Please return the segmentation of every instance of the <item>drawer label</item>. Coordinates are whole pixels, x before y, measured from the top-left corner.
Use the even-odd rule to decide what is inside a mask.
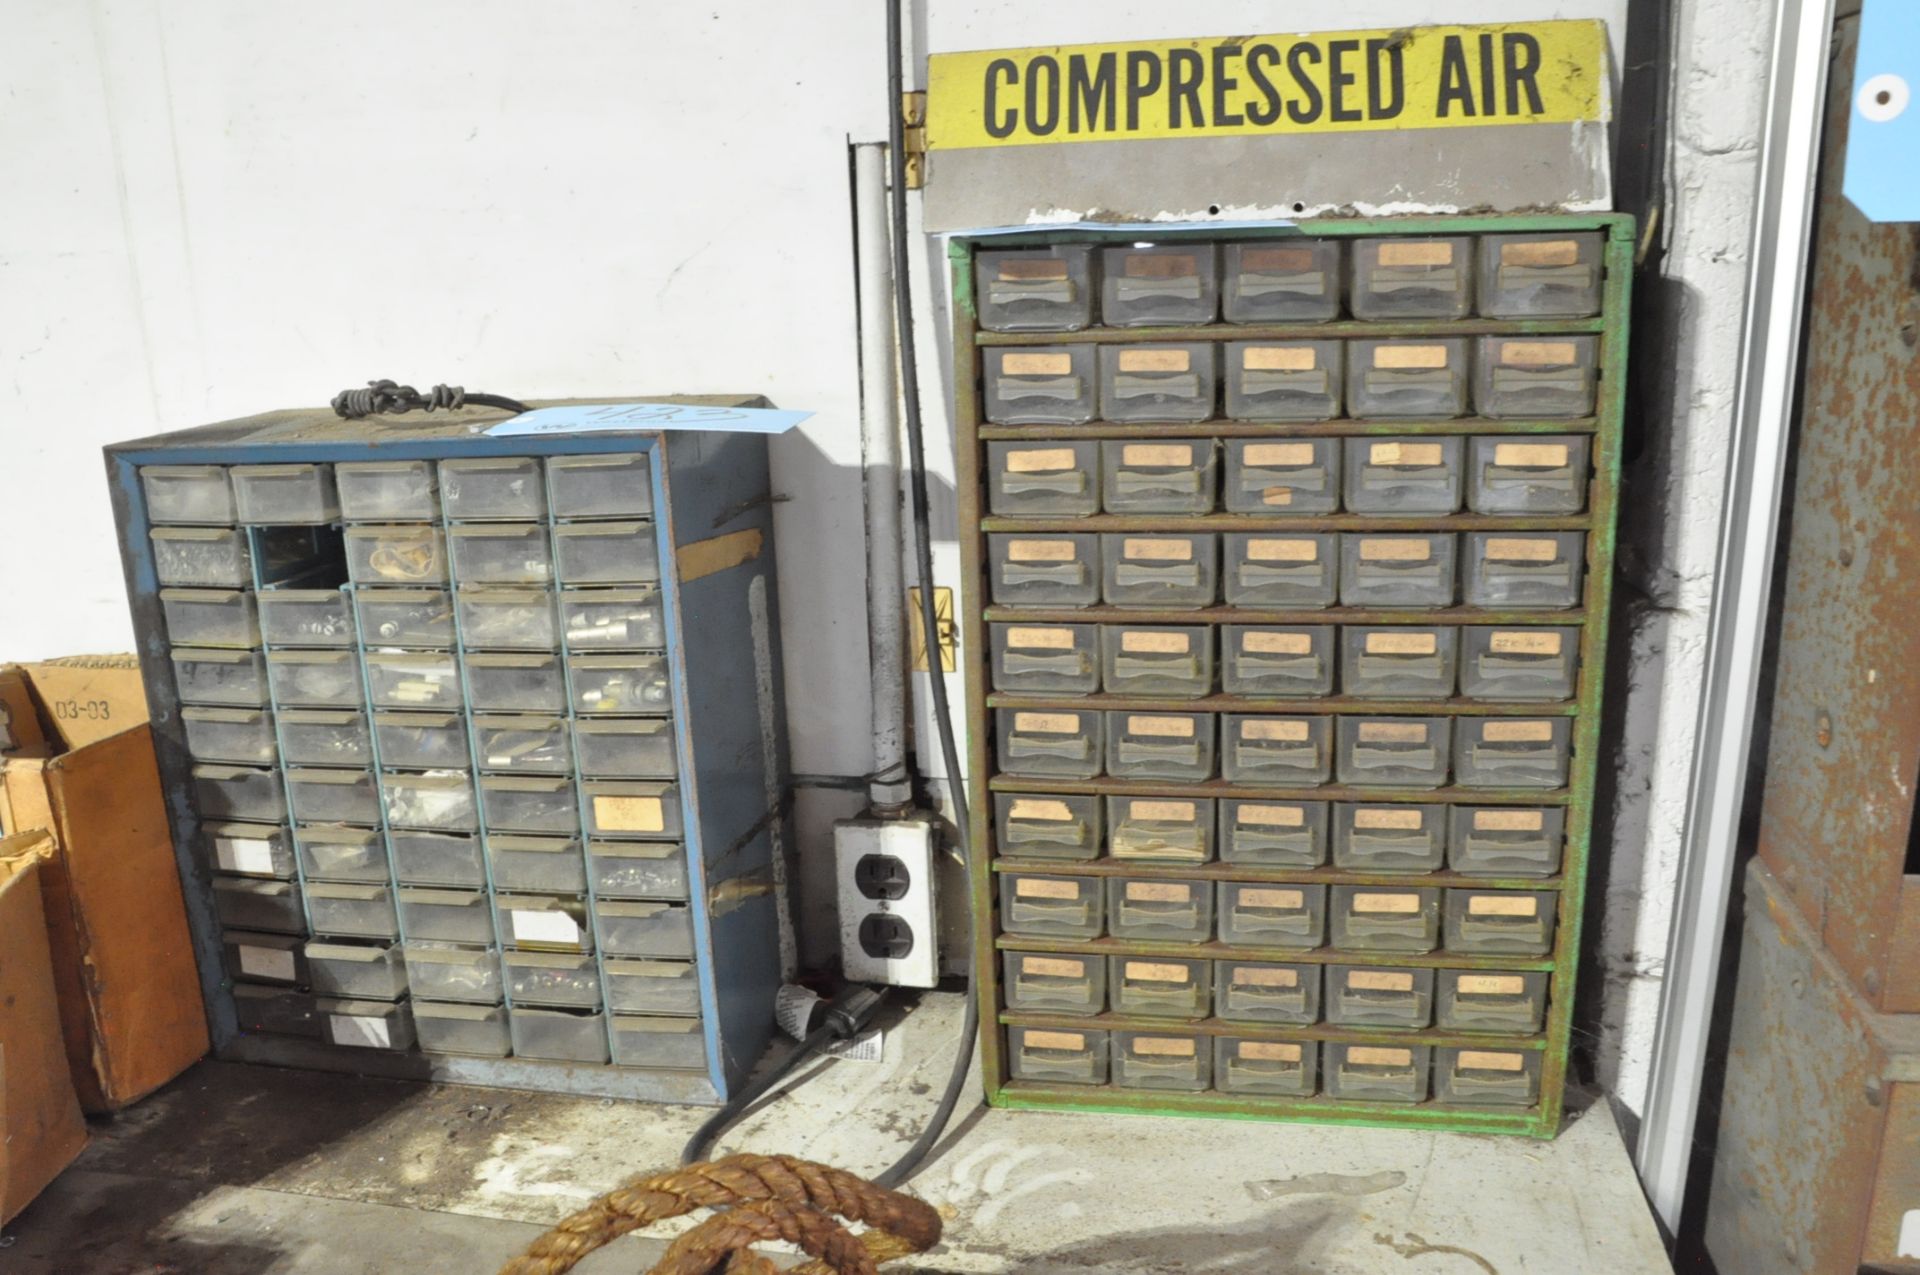
[[[1075,452],[1070,448],[1051,448],[1038,450],[1010,451],[1005,455],[1005,466],[1008,472],[1019,473],[1047,472],[1073,469],[1076,464]]]
[[[1038,976],[1077,978],[1085,977],[1087,972],[1085,962],[1079,959],[1059,957],[1025,956],[1021,962],[1022,973]]]
[[[1072,713],[1015,712],[1014,717],[1014,728],[1016,732],[1050,733],[1055,734],[1076,734],[1081,730],[1078,716]]]
[[[1352,907],[1355,912],[1382,914],[1417,914],[1421,911],[1422,901],[1420,895],[1401,893],[1357,893],[1352,896]]]
[[[1443,463],[1444,451],[1441,443],[1420,443],[1386,442],[1372,444],[1369,449],[1369,463],[1374,465],[1393,466],[1436,466]]]
[[[1130,715],[1127,720],[1127,732],[1133,735],[1164,738],[1193,738],[1197,726],[1192,718],[1137,715]]]
[[[1170,1057],[1195,1057],[1198,1042],[1191,1038],[1135,1037],[1132,1042],[1132,1051],[1138,1055]]]
[[[1539,810],[1507,810],[1485,809],[1474,812],[1472,824],[1475,831],[1497,831],[1538,832],[1544,829],[1544,812]]]
[[[1262,719],[1246,720],[1241,723],[1241,737],[1244,741],[1253,739],[1288,742],[1307,741],[1310,736],[1310,722],[1306,719]]]
[[[1401,992],[1412,992],[1414,988],[1414,974],[1404,971],[1358,970],[1348,971],[1347,985],[1350,989]]]
[[[1378,246],[1378,262],[1386,266],[1425,266],[1448,265],[1453,262],[1453,244],[1445,240],[1409,240],[1383,243]]]
[[[1269,506],[1284,506],[1293,504],[1294,494],[1293,488],[1283,487],[1269,487],[1261,490],[1261,504]]]
[[[1382,830],[1419,830],[1424,825],[1424,813],[1416,808],[1362,807],[1354,811],[1353,826],[1357,829]]]
[[[1075,1032],[1028,1029],[1023,1034],[1023,1048],[1080,1051],[1087,1047],[1085,1034]]]
[[[1244,1059],[1298,1063],[1301,1058],[1302,1047],[1295,1042],[1241,1041],[1238,1048],[1239,1056]]]
[[[1117,367],[1120,372],[1143,372],[1180,373],[1189,372],[1191,365],[1191,353],[1185,349],[1136,348],[1123,350],[1118,354]]]
[[[1517,1053],[1468,1050],[1462,1049],[1457,1056],[1457,1067],[1463,1069],[1488,1070],[1519,1073],[1524,1070],[1524,1056]]]
[[[375,1016],[341,1015],[330,1015],[330,1038],[337,1045],[386,1049],[392,1047],[389,1026],[383,1018]]]
[[[998,264],[998,278],[1009,281],[1040,281],[1065,279],[1069,277],[1068,263],[1064,259],[1037,257],[1014,257],[1002,259]]]
[[[579,946],[582,936],[581,927],[570,914],[562,910],[530,909],[514,909],[509,912],[512,932],[516,941]]]
[[[1563,647],[1563,635],[1557,632],[1500,631],[1489,635],[1489,651],[1496,654],[1523,654],[1553,656],[1561,654]]]
[[[1006,542],[1007,557],[1012,561],[1029,562],[1072,562],[1077,560],[1078,547],[1075,542],[1068,540],[1041,540],[1017,539]]]
[[[1420,562],[1431,560],[1432,555],[1432,543],[1422,538],[1405,539],[1363,538],[1360,543],[1359,554],[1363,561],[1387,561]]]
[[[1259,538],[1246,541],[1246,557],[1252,561],[1312,562],[1318,561],[1320,548],[1318,542],[1312,540]]]
[[[1424,722],[1364,721],[1358,726],[1357,737],[1360,742],[1376,743],[1425,744],[1429,737],[1429,725]]]
[[[1531,895],[1522,894],[1510,895],[1481,894],[1470,897],[1468,901],[1468,914],[1482,916],[1537,917],[1539,900]]]
[[[294,951],[242,944],[235,949],[241,974],[290,983],[296,980],[295,956]]]
[[[1543,468],[1564,468],[1570,463],[1569,448],[1564,444],[1512,443],[1497,443],[1494,449],[1494,465],[1504,467]]]
[[[1067,803],[1059,800],[1030,798],[1015,798],[1009,807],[1009,818],[1055,822],[1072,822],[1074,817]]]
[[[1374,347],[1371,361],[1375,369],[1403,370],[1444,369],[1449,365],[1448,348],[1443,345],[1405,345],[1386,344]]]
[[[1170,654],[1188,654],[1191,648],[1191,634],[1176,630],[1158,630],[1134,629],[1122,631],[1121,648],[1124,652]]]
[[[1523,995],[1525,988],[1525,978],[1515,975],[1461,974],[1456,985],[1459,993],[1467,995]]]
[[[1125,896],[1128,900],[1146,902],[1186,903],[1192,900],[1192,887],[1185,883],[1153,882],[1127,882]]]
[[[665,830],[663,798],[647,796],[595,796],[594,801],[594,820],[599,829],[609,831],[660,832]]]
[[[1239,967],[1234,970],[1231,982],[1236,985],[1271,987],[1297,987],[1299,983],[1299,971],[1290,967]]]
[[[1487,742],[1511,742],[1544,743],[1551,742],[1554,733],[1552,722],[1539,720],[1507,721],[1489,720],[1482,723],[1482,739]]]
[[[1366,635],[1365,651],[1370,654],[1415,655],[1433,655],[1437,653],[1438,637],[1436,633],[1411,631],[1407,632],[1373,632]]]
[[[1066,352],[1007,352],[1002,356],[1001,369],[1003,375],[1031,375],[1054,376],[1071,374],[1073,367],[1071,354]]]
[[[1315,445],[1308,442],[1291,443],[1261,443],[1249,444],[1245,447],[1242,458],[1245,465],[1255,467],[1298,467],[1312,465],[1315,460]]]
[[[1312,653],[1312,634],[1306,633],[1245,632],[1242,636],[1242,651],[1269,654],[1306,655]]]
[[[1244,349],[1242,364],[1245,370],[1273,370],[1288,371],[1311,370],[1316,367],[1316,351],[1311,345],[1295,346],[1255,346]]]
[[[1045,628],[1021,626],[1013,626],[1005,630],[1007,646],[1022,649],[1071,650],[1075,648],[1075,633],[1069,628]]]
[[[237,873],[271,875],[273,871],[272,843],[265,838],[216,837],[214,841],[217,865],[223,870]]]
[[[1501,265],[1560,267],[1578,265],[1579,251],[1578,242],[1571,240],[1506,242],[1500,246],[1500,261]]]
[[[1122,448],[1122,463],[1129,466],[1162,467],[1190,466],[1194,463],[1193,446],[1189,444],[1125,444]]]
[[[1160,561],[1191,561],[1194,555],[1194,547],[1191,541],[1183,539],[1162,539],[1128,538],[1123,541],[1123,556],[1129,560]]]
[[[1554,562],[1559,556],[1559,547],[1556,541],[1549,539],[1526,539],[1506,537],[1491,537],[1485,543],[1485,558],[1490,561],[1537,562]]]
[[[1500,361],[1503,366],[1563,366],[1577,362],[1576,345],[1570,342],[1508,341],[1502,344]]]
[[[1347,1048],[1347,1059],[1351,1064],[1394,1067],[1411,1066],[1412,1056],[1410,1049],[1355,1045]]]
[[[1312,248],[1300,246],[1278,247],[1246,247],[1241,250],[1239,258],[1241,269],[1253,271],[1293,273],[1312,269],[1314,265],[1314,254]]]
[[[1190,968],[1180,964],[1128,961],[1124,963],[1123,974],[1124,978],[1186,985],[1194,981]]]
[[[1301,889],[1257,888],[1247,888],[1240,891],[1238,896],[1240,907],[1267,908],[1285,910],[1299,910],[1305,907],[1304,893]]]
[[[1135,800],[1129,804],[1127,817],[1132,820],[1153,821],[1191,822],[1198,816],[1195,803],[1188,801],[1169,801]]]
[[[1127,276],[1137,278],[1165,278],[1192,277],[1198,273],[1198,264],[1195,255],[1179,253],[1131,253],[1126,256],[1124,268]]]
[[[1019,897],[1071,900],[1077,900],[1081,894],[1080,882],[1038,878],[1023,877],[1015,879],[1015,894]]]
[[[1238,807],[1237,821],[1242,825],[1281,827],[1301,827],[1305,825],[1306,812],[1302,806],[1267,805],[1244,803]]]

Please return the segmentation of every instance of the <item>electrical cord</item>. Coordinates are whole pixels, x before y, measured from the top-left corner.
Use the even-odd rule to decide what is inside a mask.
[[[468,405],[498,408],[518,414],[529,410],[527,406],[511,398],[479,392],[468,393],[462,386],[436,385],[425,396],[413,387],[384,379],[368,382],[365,389],[353,388],[342,390],[331,401],[332,410],[342,419],[360,419],[377,414],[404,414],[415,409],[431,412],[438,410],[458,410]]]

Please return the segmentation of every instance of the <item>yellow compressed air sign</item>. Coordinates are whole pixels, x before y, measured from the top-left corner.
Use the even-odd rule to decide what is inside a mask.
[[[1193,137],[1264,136],[1531,123],[1569,123],[1607,118],[1607,37],[1600,21],[1564,20],[1499,25],[1437,26],[1296,35],[1252,36],[935,54],[929,59],[927,143],[930,150]]]

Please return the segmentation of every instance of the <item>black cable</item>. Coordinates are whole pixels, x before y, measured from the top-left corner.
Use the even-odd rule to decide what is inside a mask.
[[[902,0],[887,0],[887,27],[890,202],[895,311],[904,416],[909,453],[909,478],[923,630],[929,637],[929,687],[935,723],[951,794],[951,810],[962,865],[967,865],[971,843],[967,801],[947,689],[933,636],[940,632],[935,600],[929,501],[910,283],[904,141],[903,93]],[[963,1025],[952,1072],[935,1112],[915,1142],[897,1162],[872,1181],[891,1189],[912,1177],[945,1130],[965,1087],[979,1024],[973,961],[969,961]],[[959,892],[971,912],[971,889]],[[958,369],[956,375],[971,375],[971,369]]]
[[[438,410],[458,410],[466,406],[493,407],[518,414],[530,410],[523,404],[508,397],[478,392],[470,393],[460,386],[436,385],[425,396],[413,387],[384,379],[368,382],[365,389],[353,388],[343,390],[331,400],[332,410],[343,419],[360,419],[377,414],[404,414],[415,409],[431,412]]]

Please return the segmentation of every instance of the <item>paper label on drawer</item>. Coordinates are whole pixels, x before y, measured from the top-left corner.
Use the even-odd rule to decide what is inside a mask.
[[[1298,1062],[1301,1058],[1302,1047],[1298,1043],[1284,1042],[1242,1041],[1238,1047],[1239,1058],[1265,1061]]]
[[[1028,878],[1018,878],[1015,882],[1015,894],[1019,897],[1077,900],[1081,894],[1080,884],[1074,881]]]
[[[1491,561],[1540,562],[1554,562],[1559,555],[1559,543],[1550,539],[1526,539],[1506,537],[1492,537],[1485,542],[1485,559]]]
[[[1470,915],[1487,916],[1534,917],[1538,915],[1538,899],[1530,895],[1492,895],[1484,894],[1469,897],[1467,910]]]
[[[1044,472],[1074,469],[1076,462],[1075,452],[1070,448],[1052,448],[1046,449],[1008,452],[1005,457],[1005,467],[1009,472],[1018,473]]]
[[[1365,651],[1370,654],[1415,655],[1432,655],[1437,653],[1438,635],[1430,632],[1373,632],[1366,635]]]
[[[1461,994],[1472,995],[1518,995],[1525,992],[1525,979],[1516,975],[1497,975],[1463,974],[1458,977],[1456,987]]]
[[[1078,978],[1086,976],[1086,963],[1079,959],[1055,957],[1025,956],[1021,962],[1022,973],[1039,976]]]
[[[1500,362],[1504,366],[1563,366],[1577,362],[1576,346],[1570,342],[1508,341],[1502,344]]]
[[[1245,465],[1255,467],[1297,467],[1312,465],[1315,459],[1315,446],[1311,443],[1264,443],[1246,445],[1242,458]]]
[[[1361,540],[1359,550],[1360,558],[1365,561],[1397,561],[1414,562],[1429,561],[1432,556],[1432,543],[1423,539],[1398,539],[1366,538]]]
[[[1184,349],[1158,349],[1138,348],[1120,351],[1117,360],[1118,370],[1122,372],[1188,372],[1191,366],[1191,353]]]
[[[1131,901],[1182,903],[1192,901],[1192,886],[1182,883],[1146,882],[1130,882],[1126,884],[1125,897]]]
[[[1524,1056],[1517,1053],[1466,1050],[1462,1049],[1457,1056],[1457,1066],[1462,1069],[1491,1070],[1517,1073],[1524,1070]]]
[[[1192,444],[1125,444],[1122,449],[1122,460],[1124,465],[1154,467],[1187,466],[1194,464]]]
[[[1247,540],[1245,550],[1248,560],[1259,562],[1314,562],[1319,560],[1320,547],[1317,541],[1297,539],[1261,539]]]
[[[1351,897],[1354,912],[1381,914],[1397,914],[1410,915],[1420,913],[1422,904],[1421,897],[1416,894],[1394,893],[1357,893]]]
[[[1136,538],[1128,538],[1123,543],[1123,556],[1129,560],[1164,561],[1191,561],[1194,555],[1193,543],[1187,539],[1167,540]]]
[[[1420,744],[1428,741],[1429,724],[1422,722],[1403,722],[1365,721],[1359,725],[1357,733],[1358,741],[1366,743],[1393,743]]]
[[[1414,977],[1412,973],[1401,971],[1351,970],[1347,977],[1347,986],[1351,989],[1380,991],[1411,992],[1414,988]]]
[[[1239,256],[1240,267],[1245,270],[1291,273],[1312,269],[1314,264],[1314,254],[1312,248],[1301,246],[1279,247],[1247,247],[1242,249]]]
[[[569,913],[559,910],[514,909],[509,912],[512,932],[516,941],[559,944],[578,947],[582,936],[581,927]]]
[[[1528,266],[1569,266],[1578,264],[1579,244],[1572,240],[1505,242],[1500,247],[1499,261],[1503,265]]]
[[[1304,808],[1299,806],[1266,805],[1243,803],[1238,808],[1237,821],[1242,825],[1285,827],[1302,827],[1305,823],[1306,813]]]
[[[245,874],[272,874],[274,869],[271,841],[259,838],[215,837],[216,862],[222,870]]]
[[[1443,369],[1448,366],[1448,348],[1443,345],[1380,345],[1372,350],[1372,365],[1377,369],[1406,370]]]
[[[1066,260],[1055,258],[1007,258],[1000,261],[997,267],[998,279],[1010,281],[1039,281],[1065,279],[1069,277],[1069,267]]]
[[[1052,822],[1072,822],[1074,817],[1070,807],[1065,801],[1031,798],[1017,798],[1010,804],[1009,815],[1010,819],[1022,819]]]
[[[240,972],[255,977],[291,983],[296,979],[295,954],[290,950],[261,947],[253,945],[242,944],[237,946],[236,951]]]
[[[1078,715],[1068,713],[1016,712],[1014,716],[1014,729],[1019,732],[1066,734],[1079,734],[1080,726]]]
[[[1299,889],[1273,888],[1248,888],[1238,891],[1238,904],[1244,907],[1286,910],[1299,910],[1305,907],[1304,892]]]
[[[1051,376],[1072,374],[1073,366],[1071,354],[1066,352],[1008,352],[1001,359],[1001,372],[1006,375],[1044,375]]]
[[[1270,506],[1284,506],[1293,504],[1294,493],[1291,488],[1281,487],[1262,488],[1261,497],[1261,503]]]
[[[595,796],[594,801],[594,818],[596,826],[606,831],[662,832],[665,827],[663,799],[658,797],[613,796]]]
[[[1136,1037],[1132,1041],[1132,1051],[1138,1055],[1169,1057],[1195,1057],[1197,1046],[1195,1039],[1187,1038]]]
[[[1312,635],[1307,633],[1279,633],[1247,632],[1242,635],[1242,650],[1249,652],[1272,654],[1304,655],[1312,653]]]
[[[1078,547],[1074,542],[1065,540],[1016,540],[1008,541],[1006,547],[1009,560],[1021,562],[1072,562],[1077,560]]]
[[[1520,654],[1558,656],[1563,650],[1563,635],[1557,632],[1502,631],[1493,633],[1489,639],[1489,652],[1496,654]]]
[[[1299,971],[1288,967],[1269,968],[1251,967],[1241,967],[1234,970],[1231,980],[1234,985],[1273,987],[1296,987],[1299,983]]]
[[[1022,649],[1071,650],[1075,648],[1075,635],[1071,629],[1012,626],[1005,631],[1007,647]]]
[[[1564,444],[1512,443],[1497,443],[1494,449],[1494,465],[1504,467],[1565,468],[1570,462],[1569,448]]]
[[[1164,738],[1192,738],[1195,733],[1195,723],[1192,718],[1132,715],[1127,718],[1127,732],[1133,735]]]
[[[1291,742],[1306,741],[1310,736],[1310,723],[1304,719],[1262,719],[1242,721],[1241,726],[1241,738],[1248,741],[1252,739]]]
[[[1192,277],[1198,273],[1198,263],[1195,255],[1179,253],[1131,253],[1126,255],[1124,269],[1127,276],[1137,278],[1159,278]]]
[[[1126,652],[1170,654],[1188,654],[1191,648],[1191,635],[1185,632],[1160,630],[1125,630],[1121,637],[1121,649]]]
[[[1453,262],[1454,244],[1444,240],[1386,242],[1379,245],[1377,255],[1379,263],[1386,266],[1425,266],[1448,265]]]
[[[1347,1058],[1350,1063],[1361,1065],[1403,1067],[1411,1065],[1412,1055],[1409,1049],[1368,1046],[1350,1046],[1347,1051]]]
[[[1134,820],[1190,822],[1196,818],[1196,805],[1191,801],[1165,801],[1135,800],[1129,804],[1127,817]]]
[[[1369,449],[1369,463],[1376,465],[1399,466],[1435,466],[1443,463],[1444,451],[1441,443],[1417,443],[1387,442],[1372,444]]]
[[[1086,1048],[1086,1038],[1083,1033],[1027,1029],[1023,1035],[1024,1047],[1038,1049],[1052,1049],[1078,1051]]]
[[[1244,349],[1242,364],[1245,370],[1274,370],[1281,371],[1312,370],[1316,367],[1317,351],[1311,346],[1255,346]]]
[[[1477,831],[1499,831],[1538,832],[1544,828],[1544,812],[1537,810],[1477,810],[1473,816],[1472,827]]]
[[[1382,830],[1419,830],[1424,824],[1424,812],[1414,808],[1363,807],[1354,811],[1353,826],[1357,829]]]
[[[1508,721],[1490,720],[1482,723],[1482,739],[1486,742],[1536,742],[1541,743],[1550,742],[1553,737],[1553,723],[1549,721],[1530,720],[1524,721]]]
[[[333,1043],[340,1045],[386,1049],[391,1047],[391,1038],[387,1023],[380,1017],[345,1015],[331,1015],[330,1020],[330,1033]]]
[[[1126,961],[1122,972],[1125,978],[1185,985],[1193,982],[1193,976],[1188,967],[1178,964],[1132,961]]]

